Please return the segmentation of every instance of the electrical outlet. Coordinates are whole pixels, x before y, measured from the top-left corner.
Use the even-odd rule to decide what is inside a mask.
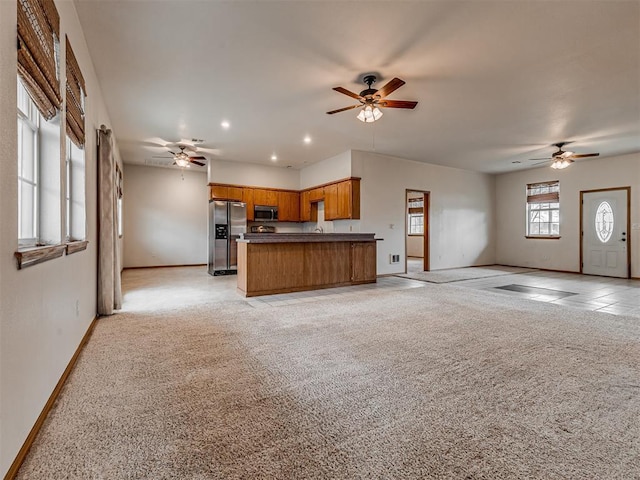
[[[400,261],[400,255],[398,254],[390,254],[390,263],[392,264],[401,262]]]

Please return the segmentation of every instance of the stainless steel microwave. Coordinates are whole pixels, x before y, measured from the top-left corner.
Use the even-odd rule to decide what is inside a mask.
[[[268,206],[254,205],[254,221],[278,221],[278,206]]]

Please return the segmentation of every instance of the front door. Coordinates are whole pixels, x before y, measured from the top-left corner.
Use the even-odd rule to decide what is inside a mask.
[[[629,274],[629,233],[628,198],[629,192],[627,188],[608,190],[581,192],[582,208],[582,273],[594,275],[628,278]]]

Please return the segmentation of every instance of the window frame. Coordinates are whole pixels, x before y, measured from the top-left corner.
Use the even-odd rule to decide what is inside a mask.
[[[530,239],[557,239],[561,238],[560,189],[560,182],[556,180],[555,181],[539,182],[526,185],[526,201],[525,210],[526,214],[525,227],[525,238]],[[539,221],[532,221],[532,215],[534,212],[538,214]],[[540,233],[541,228],[544,224],[547,228],[547,233]],[[539,218],[545,215],[548,219],[544,221]],[[554,225],[557,225],[557,232],[554,232]],[[538,227],[536,233],[533,227],[535,225]],[[554,221],[554,216],[557,216],[557,221]]]

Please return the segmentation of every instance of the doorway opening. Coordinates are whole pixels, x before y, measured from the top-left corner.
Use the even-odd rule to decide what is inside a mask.
[[[630,278],[631,271],[630,218],[630,187],[613,188],[583,191],[580,192],[580,230],[581,234],[580,251],[580,272],[584,274],[623,278]]]
[[[405,273],[412,271],[430,271],[429,224],[430,191],[411,189],[405,189]]]

